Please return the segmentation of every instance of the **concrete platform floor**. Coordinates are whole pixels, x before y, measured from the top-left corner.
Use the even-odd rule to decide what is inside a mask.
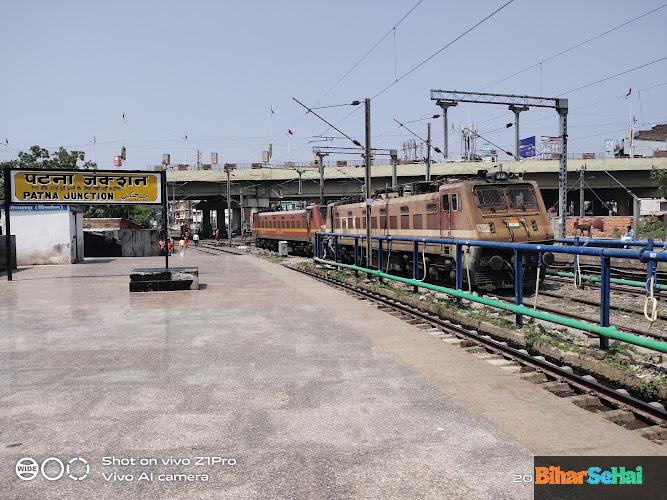
[[[532,486],[512,481],[515,474],[531,474],[532,454],[665,454],[663,449],[422,331],[341,292],[268,261],[251,256],[204,256],[193,251],[175,263],[199,266],[204,290],[129,295],[129,270],[163,264],[159,258],[91,260],[75,266],[46,266],[21,269],[11,284],[0,280],[0,498],[415,498],[530,498]],[[68,478],[19,480],[14,464],[22,457],[69,459],[80,456],[90,464],[89,476],[80,481]],[[236,465],[196,465],[196,456],[235,459]],[[209,479],[173,482],[165,474],[207,474]],[[135,458],[135,465],[107,465],[102,457]],[[79,460],[69,472],[78,478],[86,472]],[[50,460],[45,473],[56,477],[60,467]],[[169,462],[169,458],[192,460],[191,464]],[[158,464],[142,465],[139,459],[158,460]]]

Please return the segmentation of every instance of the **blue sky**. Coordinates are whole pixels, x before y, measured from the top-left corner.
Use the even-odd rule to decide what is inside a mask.
[[[198,148],[207,162],[211,151],[219,152],[221,162],[258,162],[271,139],[274,145],[274,162],[287,159],[289,127],[294,133],[289,142],[290,160],[312,159],[312,137],[328,128],[311,115],[306,117],[291,97],[312,104],[418,1],[203,1],[22,1],[4,2],[0,33],[0,140],[9,139],[8,157],[32,144],[83,149],[103,167],[109,167],[123,143],[127,148],[126,168],[140,168],[160,162],[162,153],[171,153],[173,162],[192,161]],[[588,38],[662,5],[663,1],[517,1],[372,101],[373,147],[400,147],[410,136],[393,122],[393,117],[406,121],[439,112],[428,98],[430,88],[477,90]],[[320,104],[336,104],[373,95],[505,2],[486,0],[468,2],[425,0]],[[498,92],[555,95],[667,55],[667,7],[542,65],[542,75],[537,67],[486,90]],[[639,126],[667,121],[667,60],[567,95],[570,100],[570,152],[603,151],[605,138],[621,138],[629,121],[631,101],[622,97],[632,86],[632,107]],[[506,149],[513,150],[513,129],[494,131],[513,118],[503,106],[460,106],[449,113],[456,128],[470,120],[479,124],[479,132]],[[556,113],[532,110],[522,115],[522,136],[557,134]],[[363,113],[361,109],[339,124],[346,133],[363,140]],[[329,119],[337,121],[349,113],[349,108],[322,110]],[[442,142],[441,121],[434,121],[434,142]],[[458,133],[451,138],[454,156],[460,151]],[[413,125],[422,134],[427,126],[422,121]],[[348,146],[343,139],[332,144]]]

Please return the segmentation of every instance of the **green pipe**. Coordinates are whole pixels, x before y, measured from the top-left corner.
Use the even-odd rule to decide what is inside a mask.
[[[583,331],[661,352],[667,353],[667,343],[652,339],[638,336],[617,330],[614,326],[605,327],[560,316],[529,308],[523,305],[510,304],[487,298],[474,295],[463,291],[440,286],[416,280],[388,274],[378,270],[367,269],[362,267],[322,259],[315,257],[313,261],[358,271],[381,278],[388,279],[407,284],[440,292],[458,298],[465,299],[492,307],[505,310],[517,314],[527,316]]]
[[[610,282],[623,285],[645,288],[647,283],[640,281],[623,279],[619,278],[610,278]],[[584,281],[595,282],[599,282],[600,280],[599,276],[595,275],[588,275],[582,274],[580,278]],[[574,278],[574,274],[569,272],[549,272],[548,274],[564,277]],[[667,290],[667,285],[659,284],[655,284],[656,290]]]

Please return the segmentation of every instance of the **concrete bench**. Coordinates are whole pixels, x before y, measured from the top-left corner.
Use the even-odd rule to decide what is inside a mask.
[[[186,290],[199,290],[198,267],[175,267],[173,268],[153,268],[135,269],[131,271],[129,288],[130,292],[146,292],[163,291]]]

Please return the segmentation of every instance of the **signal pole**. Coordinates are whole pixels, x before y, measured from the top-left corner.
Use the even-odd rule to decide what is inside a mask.
[[[371,119],[370,98],[365,98],[364,102],[365,104],[365,188],[366,220],[366,268],[370,270],[372,261],[371,254],[372,250],[371,231],[371,207],[373,201],[371,197],[371,167],[372,163],[371,148]]]

